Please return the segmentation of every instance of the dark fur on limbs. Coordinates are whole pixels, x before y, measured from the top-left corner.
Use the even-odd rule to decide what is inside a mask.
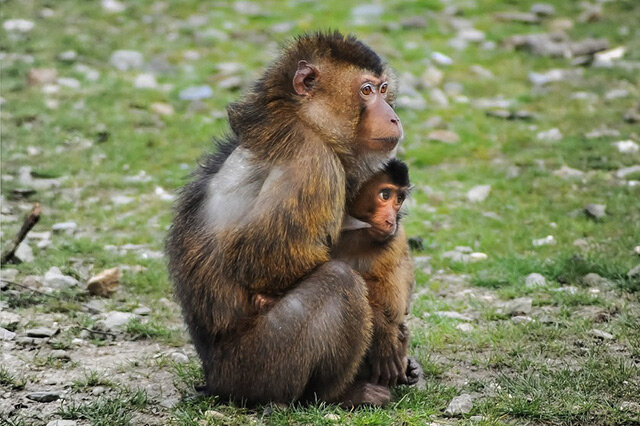
[[[368,47],[351,36],[321,33],[301,36],[290,45],[243,99],[228,107],[231,134],[220,142],[217,153],[204,158],[190,183],[183,188],[175,208],[175,216],[166,243],[169,270],[191,337],[203,364],[208,392],[238,401],[253,403],[311,400],[382,404],[388,400],[388,393],[367,386],[353,390],[353,379],[368,348],[372,331],[372,313],[364,280],[347,264],[330,259],[330,244],[339,238],[347,196],[381,166],[391,154],[402,132],[397,117],[385,124],[397,137],[396,142],[373,156],[364,154],[356,145],[362,127],[359,82],[363,75],[390,82],[386,107],[392,105],[395,80],[380,58]],[[257,312],[253,302],[255,293],[274,297],[277,302],[265,312]],[[291,82],[302,70],[308,78],[294,91]]]

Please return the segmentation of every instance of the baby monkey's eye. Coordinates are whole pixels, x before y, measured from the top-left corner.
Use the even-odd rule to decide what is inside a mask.
[[[397,198],[397,202],[401,204],[405,201],[406,197],[406,194],[402,193],[400,193]]]
[[[386,189],[381,190],[379,194],[380,198],[385,201],[389,200],[391,193],[390,189],[386,188]]]

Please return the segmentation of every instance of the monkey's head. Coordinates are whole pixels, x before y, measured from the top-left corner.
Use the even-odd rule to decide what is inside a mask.
[[[337,153],[345,165],[348,174],[363,169],[374,171],[379,170],[384,162],[393,157],[398,143],[403,137],[402,125],[393,108],[396,83],[395,77],[376,53],[353,36],[344,36],[338,32],[302,35],[284,49],[282,56],[269,68],[244,100],[229,107],[229,116],[232,130],[239,134],[255,128],[261,124],[270,126],[272,134],[281,136],[272,141],[274,150],[282,147],[283,135],[291,131],[313,132],[317,135]],[[365,179],[372,174],[361,173]]]
[[[355,199],[350,203],[348,211],[351,216],[371,226],[357,232],[367,232],[375,241],[384,242],[396,234],[400,217],[400,210],[409,192],[410,186],[408,168],[404,162],[394,159],[386,164],[384,169],[376,174],[362,186]]]

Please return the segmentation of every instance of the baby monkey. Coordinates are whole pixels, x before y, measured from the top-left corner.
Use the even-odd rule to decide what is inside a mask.
[[[373,311],[373,335],[371,344],[356,379],[389,387],[399,384],[415,384],[418,380],[421,368],[415,359],[407,357],[409,335],[405,320],[408,313],[414,282],[413,266],[404,229],[400,222],[402,206],[409,192],[410,186],[408,168],[405,163],[395,159],[388,162],[383,169],[366,182],[353,200],[348,203],[346,216],[339,241],[332,249],[332,258],[348,263],[363,277],[367,284],[369,301]],[[253,302],[257,312],[266,311],[280,299],[276,295],[253,294]]]

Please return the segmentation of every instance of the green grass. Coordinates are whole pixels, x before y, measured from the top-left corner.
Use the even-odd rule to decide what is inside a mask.
[[[200,155],[212,149],[210,139],[228,130],[224,110],[273,59],[280,44],[298,33],[331,27],[355,33],[388,59],[395,71],[421,77],[436,50],[453,58],[452,66],[437,66],[444,74],[443,83],[459,83],[468,102],[450,97],[448,107],[438,107],[429,101],[429,89],[418,89],[428,102],[425,110],[398,109],[406,134],[400,156],[409,163],[414,189],[405,221],[408,235],[424,238],[424,249],[414,255],[428,258],[416,273],[417,283],[411,322],[411,352],[422,364],[427,382],[423,389],[399,387],[389,408],[347,411],[331,405],[245,408],[196,394],[193,387],[203,383],[202,370],[196,358],[183,365],[157,361],[156,371],[169,370],[183,399],[162,418],[174,424],[422,424],[447,422],[443,412],[452,397],[464,392],[474,395],[474,409],[454,422],[471,423],[470,416],[483,416],[482,424],[640,424],[639,414],[619,409],[622,402],[640,402],[640,278],[626,275],[640,260],[632,251],[640,242],[640,187],[624,184],[639,177],[615,178],[617,169],[640,164],[640,154],[620,154],[610,143],[630,139],[640,143],[638,127],[621,119],[640,99],[640,74],[637,69],[584,67],[580,77],[534,89],[527,74],[572,66],[569,58],[545,58],[502,48],[501,42],[510,35],[550,31],[553,19],[570,18],[574,24],[567,34],[573,39],[605,36],[613,47],[626,46],[625,61],[640,61],[640,5],[634,0],[603,2],[603,15],[597,22],[580,22],[581,2],[550,0],[557,12],[537,26],[494,20],[494,12],[528,10],[537,0],[455,2],[458,17],[468,19],[498,47],[489,50],[475,43],[458,52],[447,43],[455,34],[444,13],[449,2],[393,0],[382,2],[385,13],[358,26],[350,13],[356,3],[333,0],[318,2],[259,0],[260,15],[238,14],[232,2],[157,2],[150,0],[126,2],[126,13],[104,14],[98,1],[0,1],[4,20],[18,18],[33,20],[35,29],[25,34],[9,34],[1,28],[0,51],[7,54],[0,69],[2,106],[1,117],[2,205],[17,220],[2,222],[2,248],[11,240],[33,201],[43,204],[43,216],[34,231],[48,231],[55,222],[74,221],[79,225],[76,234],[53,234],[51,247],[39,250],[33,241],[34,262],[16,265],[20,277],[43,274],[53,265],[84,282],[90,274],[116,265],[126,265],[119,291],[105,302],[105,310],[131,311],[141,304],[153,310],[148,319],[130,322],[121,338],[164,348],[185,345],[179,313],[162,300],[173,298],[164,259],[152,256],[161,250],[172,215],[171,202],[155,194],[157,186],[172,194],[186,182]],[[83,306],[92,299],[82,287],[46,296],[14,286],[0,293],[3,308],[30,320],[40,316],[60,322],[63,331],[46,345],[54,349],[74,350],[73,338],[95,321]],[[157,403],[140,392],[122,390],[117,383],[91,370],[71,385],[78,395],[97,385],[109,387],[109,394],[63,405],[58,415],[95,424],[131,424],[133,411],[152,416]],[[167,70],[156,73],[159,89],[135,89],[132,82],[142,70],[117,71],[108,61],[116,49],[133,49]],[[26,83],[30,68],[56,68],[59,77],[77,78],[80,90],[63,88],[51,95]],[[533,112],[533,120],[504,120],[488,116],[473,101],[496,98],[512,100],[509,110]],[[25,186],[17,178],[23,166],[32,167],[32,178],[60,179],[60,187],[39,190],[27,199],[17,199],[12,190]],[[521,297],[532,298],[531,322],[516,325],[500,307],[502,302]],[[242,90],[218,88],[220,63],[241,63]],[[454,145],[429,140],[427,121],[436,116],[461,139]],[[216,95],[195,105],[178,98],[185,86],[210,84]],[[485,261],[463,264],[442,257],[458,245],[488,254]],[[44,352],[27,362],[41,369],[73,369],[86,367],[48,358]],[[0,386],[10,389],[24,388],[26,375],[1,367]],[[489,197],[481,203],[468,203],[465,193],[475,185],[492,185]],[[461,321],[430,315],[438,311],[455,311],[472,317],[470,330],[459,329]],[[583,213],[587,203],[606,204],[606,216],[598,221]],[[613,285],[587,288],[581,277],[596,272]],[[586,172],[582,178],[561,179],[553,173],[564,165]],[[524,278],[534,272],[545,275],[547,286],[527,289]],[[559,142],[539,141],[536,134],[557,127],[563,135]],[[617,130],[620,135],[588,139],[585,134],[601,126]],[[169,104],[176,112],[170,116],[157,115],[150,106],[158,102]],[[402,21],[417,16],[425,17],[425,28],[404,27]],[[492,72],[495,78],[479,78],[469,68],[477,64]],[[630,91],[627,97],[607,99],[605,93],[618,87]],[[57,56],[68,49],[78,53],[75,62],[61,61]],[[533,246],[532,240],[554,235],[555,245]],[[601,341],[590,333],[594,329],[610,332],[615,339]],[[194,14],[208,18],[200,28],[187,23]],[[98,80],[91,81],[78,64],[99,72]],[[130,204],[116,204],[111,200],[120,194],[133,198]],[[119,250],[125,244],[143,244],[145,249]],[[90,345],[109,347],[110,340],[89,340]],[[290,23],[285,32],[273,32],[272,25]],[[591,94],[588,100],[571,98],[577,91]],[[184,59],[187,50],[198,52],[198,59]],[[30,420],[17,417],[7,421],[28,425]],[[28,55],[32,62],[14,58],[11,54]],[[45,6],[54,12],[49,18],[40,13]],[[131,179],[144,171],[147,181]]]

